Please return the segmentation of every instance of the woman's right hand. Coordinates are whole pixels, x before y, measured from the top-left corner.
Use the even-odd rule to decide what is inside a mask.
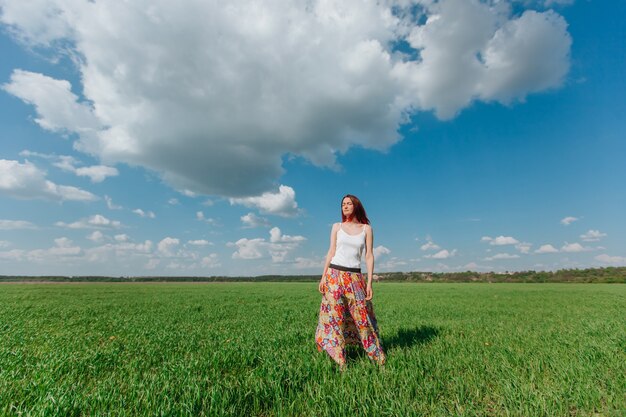
[[[323,275],[320,280],[318,287],[319,292],[322,294],[326,293],[325,292],[326,283],[326,279],[325,275]]]

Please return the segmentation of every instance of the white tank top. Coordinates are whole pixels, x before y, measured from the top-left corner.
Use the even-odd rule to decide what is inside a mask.
[[[365,244],[366,237],[365,230],[365,226],[364,224],[361,233],[354,235],[349,234],[343,230],[342,225],[341,224],[338,232],[337,232],[335,253],[331,261],[332,264],[352,268],[360,268],[361,262],[361,257]]]

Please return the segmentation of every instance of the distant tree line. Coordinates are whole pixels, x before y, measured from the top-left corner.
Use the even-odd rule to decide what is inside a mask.
[[[429,272],[404,272],[382,273],[378,274],[379,281],[398,282],[402,281],[415,282],[507,282],[530,283],[561,282],[566,283],[570,282],[577,283],[626,283],[626,267],[608,267],[604,268],[570,269],[563,269],[555,271],[522,271],[498,273],[494,272],[476,272],[472,271],[458,272],[443,272],[439,273]]]
[[[472,271],[458,272],[397,272],[379,273],[374,277],[380,282],[507,282],[530,283],[558,282],[591,283],[626,283],[626,267],[607,267],[605,268],[567,269],[552,271],[524,271],[497,273],[493,272],[476,272]],[[11,276],[5,275],[0,277],[0,282],[309,282],[319,280],[320,275],[272,275],[231,277],[223,276],[168,276],[164,277],[142,276],[121,276],[117,277],[105,276]]]

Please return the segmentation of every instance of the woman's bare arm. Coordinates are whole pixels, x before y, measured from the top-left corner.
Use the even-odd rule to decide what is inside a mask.
[[[367,225],[366,228],[366,261],[368,278],[367,279],[367,289],[366,300],[370,300],[373,296],[372,283],[374,267],[373,241],[373,232],[371,226]]]
[[[335,223],[331,229],[330,242],[330,246],[326,258],[324,268],[320,282],[318,287],[319,291],[323,294],[324,292],[325,276],[331,260],[335,254],[336,246],[336,238],[337,232],[339,228],[340,223]]]

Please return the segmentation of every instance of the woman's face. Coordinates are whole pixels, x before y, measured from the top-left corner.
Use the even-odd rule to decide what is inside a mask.
[[[349,218],[353,214],[354,210],[354,208],[352,200],[348,197],[347,197],[343,199],[342,204],[342,212],[345,216]]]

